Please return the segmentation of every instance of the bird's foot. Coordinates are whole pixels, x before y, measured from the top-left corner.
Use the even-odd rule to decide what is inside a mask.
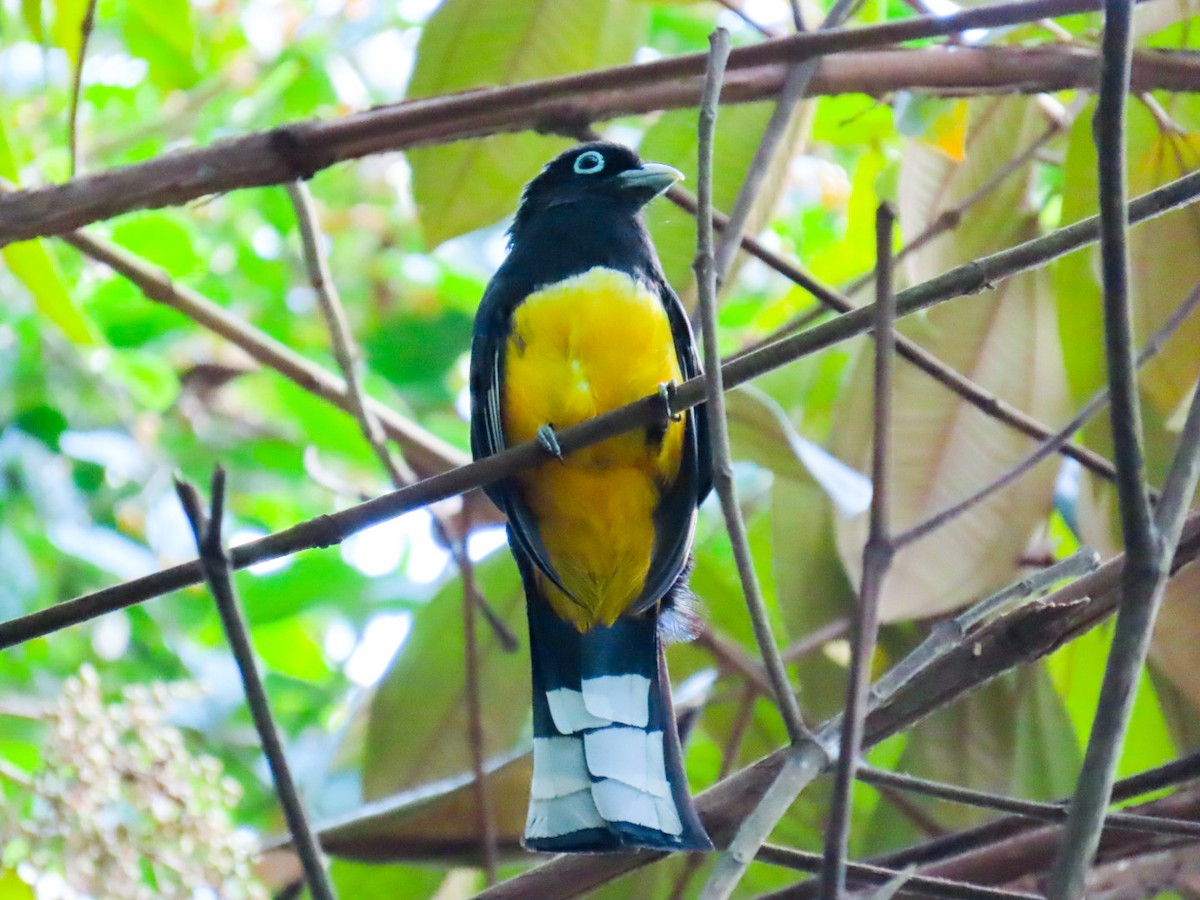
[[[554,428],[551,424],[547,423],[538,428],[536,438],[539,445],[549,454],[557,458],[560,462],[563,461],[563,453]]]
[[[673,411],[673,405],[677,387],[674,381],[661,383],[658,386],[658,394],[663,404],[663,414],[664,426],[669,422],[677,422],[681,421],[683,417],[682,413]]]

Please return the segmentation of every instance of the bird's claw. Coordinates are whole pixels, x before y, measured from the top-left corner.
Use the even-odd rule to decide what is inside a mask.
[[[683,417],[682,413],[673,411],[673,402],[676,391],[677,385],[673,382],[660,383],[658,386],[658,394],[663,403],[664,417],[667,422],[677,422],[681,421]]]
[[[552,425],[548,423],[538,427],[536,438],[539,445],[549,454],[563,462],[563,453],[557,438],[556,432]]]

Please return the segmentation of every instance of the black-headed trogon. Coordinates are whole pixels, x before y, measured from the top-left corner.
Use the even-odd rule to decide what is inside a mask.
[[[587,852],[633,848],[700,850],[712,848],[688,793],[662,649],[663,636],[688,630],[687,578],[697,506],[710,489],[710,457],[705,415],[701,407],[557,458],[555,431],[631,402],[698,374],[700,368],[686,312],[666,281],[639,210],[682,176],[671,167],[642,162],[632,149],[599,141],[577,146],[554,159],[526,186],[510,231],[510,251],[487,287],[476,318],[471,356],[472,446],[476,459],[536,438],[548,450],[546,461],[486,489],[508,518],[508,540],[524,581],[530,631],[534,719],[533,779],[524,841],[529,850]]]

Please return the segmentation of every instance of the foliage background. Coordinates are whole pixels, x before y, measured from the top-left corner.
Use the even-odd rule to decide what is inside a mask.
[[[58,242],[36,241],[4,247],[0,291],[0,613],[3,620],[194,556],[170,476],[204,482],[217,461],[230,469],[233,540],[264,534],[384,491],[386,483],[352,419]],[[386,3],[341,0],[99,0],[84,66],[79,118],[80,170],[97,171],[274,125],[489,84],[510,83],[702,50],[717,21],[746,44],[761,36],[718,4],[637,0],[457,0]],[[236,576],[272,701],[310,809],[320,817],[352,814],[363,803],[469,773],[460,582],[418,511],[346,541]],[[847,285],[873,267],[873,211],[882,198],[897,203],[906,241],[987,184],[956,227],[906,257],[901,278],[909,284],[1095,212],[1096,174],[1086,94],[1024,95],[836,95],[805,102],[755,211],[759,238],[830,284]],[[568,139],[527,132],[367,158],[320,172],[312,181],[337,283],[365,357],[367,392],[464,452],[465,371],[471,319],[486,280],[504,253],[504,225],[522,186]],[[863,535],[865,484],[834,461],[866,469],[871,409],[869,360],[859,339],[773,372],[730,397],[737,472],[758,570],[781,642],[794,642],[850,610]],[[282,822],[208,591],[193,588],[0,653],[0,789],[10,829],[35,802],[21,785],[40,768],[49,705],[85,661],[114,701],[127,685],[181,681],[204,688],[172,711],[194,752],[217,755],[245,793],[232,815],[241,827],[274,834]],[[1070,793],[1094,706],[1108,635],[1101,627],[1039,665],[1009,675],[873,751],[872,763],[1004,793],[1045,799]],[[903,323],[901,331],[1011,403],[1057,426],[1103,382],[1096,251],[1091,248]],[[272,186],[116,218],[92,229],[332,371],[330,343],[304,275],[294,217],[284,189]],[[880,667],[912,646],[930,618],[1015,579],[1024,563],[1068,555],[1083,539],[1110,554],[1116,545],[1109,488],[1054,460],[901,554],[883,592],[887,618]],[[84,0],[3,0],[0,4],[0,176],[24,186],[63,180],[71,172],[66,127]],[[903,366],[897,379],[895,517],[904,527],[1008,470],[1033,445]],[[1122,774],[1137,773],[1196,745],[1195,567],[1175,579],[1122,762]],[[396,858],[384,870],[339,860],[333,870],[343,897],[466,896],[483,882],[458,868],[475,822],[457,797],[388,818]],[[670,651],[676,689],[707,700],[686,755],[695,791],[782,744],[779,718],[703,645]],[[1200,279],[1200,212],[1193,206],[1133,232],[1138,335],[1157,327]],[[1161,91],[1130,106],[1130,180],[1135,195],[1196,168],[1200,159],[1200,99]],[[1193,314],[1141,377],[1152,478],[1160,481],[1199,371],[1200,316]],[[725,286],[720,323],[723,352],[745,347],[812,306],[807,293],[751,260]],[[500,761],[528,746],[527,660],[483,632],[480,644],[486,754]],[[716,636],[755,653],[717,507],[703,509],[693,583]],[[978,820],[980,814],[945,802],[916,800],[920,815],[860,789],[851,852],[865,856]],[[724,107],[717,137],[716,205],[730,208],[771,110],[767,102]],[[695,111],[679,110],[602,124],[603,132],[694,175]],[[483,593],[519,634],[524,612],[515,571],[493,526],[477,529],[471,544]],[[795,666],[804,713],[814,720],[840,709],[846,644],[834,638]],[[658,200],[648,215],[669,276],[688,299],[695,226],[684,211]],[[1157,0],[1138,9],[1140,45],[1195,49],[1200,37],[1195,3]],[[991,44],[1095,44],[1099,19],[1087,15],[970,37]],[[798,801],[773,838],[792,847],[819,848],[825,796],[820,784]],[[526,793],[519,774],[493,782],[497,821],[509,844],[522,825]],[[685,863],[671,860],[619,884],[616,895],[668,896]],[[913,15],[899,0],[867,0],[852,21],[861,25]],[[790,25],[787,3],[744,3],[749,17],[782,35]],[[793,873],[755,863],[742,889],[748,893],[792,883]],[[1058,120],[1040,152],[995,186],[991,176]],[[1086,445],[1110,453],[1105,420],[1082,432]],[[29,859],[10,841],[1,868],[29,874]],[[0,898],[25,890],[0,876]]]

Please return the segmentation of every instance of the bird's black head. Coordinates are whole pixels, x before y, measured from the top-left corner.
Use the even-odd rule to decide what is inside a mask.
[[[634,151],[622,145],[609,142],[592,142],[579,145],[561,154],[553,160],[526,186],[515,218],[509,232],[512,242],[518,240],[531,221],[550,209],[570,204],[597,202],[624,210],[633,215],[644,205],[683,177],[677,170],[665,165],[643,162]]]

